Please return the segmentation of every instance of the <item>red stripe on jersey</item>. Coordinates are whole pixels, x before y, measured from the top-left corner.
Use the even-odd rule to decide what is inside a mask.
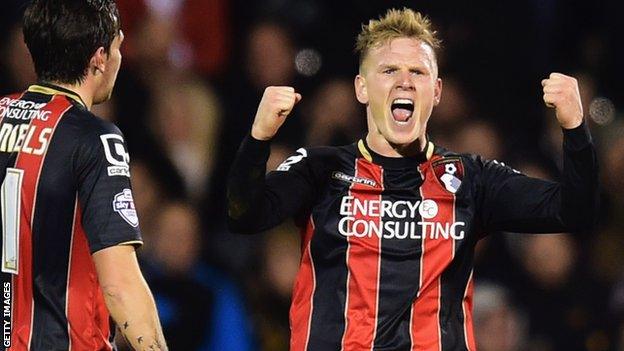
[[[437,228],[438,224],[443,227],[450,226],[454,222],[455,198],[453,194],[445,190],[438,180],[431,164],[436,158],[418,167],[424,179],[421,189],[422,201],[433,200],[437,205],[437,214],[432,218],[422,218],[422,221],[431,224],[421,226],[422,231],[421,282],[419,292],[412,306],[411,327],[412,350],[427,351],[441,351],[441,336],[439,320],[441,289],[441,275],[451,262],[454,254],[454,240],[450,235],[448,239],[443,238]]]
[[[345,332],[343,336],[343,350],[357,350],[372,349],[375,337],[377,323],[378,301],[380,271],[382,224],[380,215],[372,216],[368,213],[364,213],[355,206],[355,202],[363,203],[370,200],[381,201],[381,194],[383,190],[383,169],[379,166],[359,157],[356,162],[355,176],[375,181],[375,187],[354,182],[349,192],[352,197],[351,210],[353,214],[353,219],[349,226],[348,247],[346,260],[348,269],[347,287]]]
[[[32,333],[33,309],[32,245],[32,228],[38,183],[41,169],[49,146],[49,142],[42,156],[23,152],[18,153],[15,167],[24,171],[21,193],[21,203],[18,274],[13,277],[14,286],[13,313],[12,351],[27,350],[30,346],[30,341]],[[40,130],[47,127],[52,129],[48,140],[52,140],[56,126],[65,112],[72,106],[68,99],[62,96],[55,96],[42,110],[51,112],[47,120],[33,119],[30,124]]]
[[[313,297],[316,286],[316,280],[314,266],[311,251],[311,241],[314,231],[314,223],[311,215],[307,225],[302,232],[302,253],[300,267],[296,279],[293,292],[293,299],[290,310],[290,324],[292,327],[292,331],[290,343],[290,350],[297,351],[302,350],[306,350],[310,335],[311,320],[313,311]]]
[[[473,306],[473,291],[474,289],[473,272],[471,272],[467,285],[462,306],[464,317],[464,331],[466,346],[469,351],[476,351],[476,343],[474,335],[473,326],[472,314]]]
[[[94,263],[91,256],[86,234],[81,224],[82,214],[77,202],[72,233],[66,306],[70,344],[70,350],[112,350],[112,346],[109,341],[110,333],[109,316],[98,281]]]

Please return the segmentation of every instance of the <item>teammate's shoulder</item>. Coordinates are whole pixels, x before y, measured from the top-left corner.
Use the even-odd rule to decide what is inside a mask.
[[[67,118],[68,122],[79,128],[80,134],[85,135],[117,134],[120,135],[122,134],[119,128],[113,123],[102,118],[83,108],[76,107],[69,110]]]
[[[78,171],[88,169],[89,165],[98,164],[101,162],[108,163],[107,170],[109,176],[118,175],[129,177],[129,156],[122,132],[114,123],[105,120],[88,111],[83,110],[72,122],[74,131],[76,136],[76,151],[74,154]]]

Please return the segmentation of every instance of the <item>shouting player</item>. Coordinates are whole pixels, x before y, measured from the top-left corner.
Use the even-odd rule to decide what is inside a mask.
[[[426,127],[433,108],[440,102],[442,88],[435,57],[439,44],[428,20],[411,9],[391,10],[381,19],[369,21],[358,35],[356,48],[360,55],[359,73],[354,82],[357,100],[366,106],[367,137],[348,146],[300,149],[265,178],[265,166],[270,150],[270,142],[301,96],[291,87],[267,87],[260,102],[250,134],[243,141],[232,169],[228,190],[230,226],[233,231],[247,233],[263,231],[276,225],[288,217],[294,217],[302,227],[302,258],[294,289],[290,313],[292,350],[475,350],[472,322],[472,274],[475,243],[488,232],[504,230],[518,232],[555,232],[584,230],[594,222],[597,181],[597,163],[589,132],[584,122],[577,83],[574,78],[557,73],[542,81],[545,103],[555,108],[557,119],[563,130],[564,169],[561,183],[529,178],[498,162],[446,150],[427,139]]]
[[[25,41],[30,51],[39,80],[26,91],[0,99],[0,141],[2,233],[2,253],[4,349],[19,351],[80,350],[112,350],[115,324],[135,350],[167,350],[152,295],[139,269],[134,248],[142,243],[130,185],[129,160],[123,137],[117,127],[92,114],[89,108],[110,98],[121,61],[120,46],[123,40],[117,8],[113,0],[33,0],[25,11],[23,28]]]

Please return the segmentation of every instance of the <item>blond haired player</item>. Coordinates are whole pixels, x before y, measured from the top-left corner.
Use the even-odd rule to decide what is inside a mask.
[[[443,83],[438,74],[436,52],[439,43],[428,19],[411,9],[389,10],[380,20],[372,20],[363,27],[356,44],[361,64],[354,83],[357,100],[366,106],[368,133],[364,139],[342,147],[301,148],[265,178],[264,173],[271,140],[301,97],[293,87],[268,87],[261,100],[250,134],[243,141],[232,170],[228,190],[230,225],[235,232],[252,233],[267,229],[293,216],[302,229],[302,258],[294,290],[290,314],[292,350],[476,350],[472,327],[472,273],[474,248],[477,241],[490,232],[502,230],[539,233],[583,230],[591,226],[595,218],[596,178],[596,158],[589,133],[585,124],[576,79],[556,72],[542,81],[545,103],[554,108],[564,136],[564,169],[560,183],[529,178],[498,162],[449,151],[427,139],[427,123],[435,106],[441,101]]]

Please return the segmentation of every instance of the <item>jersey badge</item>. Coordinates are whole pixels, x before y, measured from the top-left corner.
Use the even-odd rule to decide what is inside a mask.
[[[432,166],[436,175],[440,182],[444,186],[446,190],[454,194],[456,193],[461,185],[464,174],[464,170],[462,162],[460,158],[455,157],[451,158],[444,158],[440,160],[435,161]]]
[[[122,192],[115,195],[113,201],[113,207],[114,211],[118,213],[125,221],[133,227],[138,227],[139,222],[133,199],[131,190],[126,188]]]

